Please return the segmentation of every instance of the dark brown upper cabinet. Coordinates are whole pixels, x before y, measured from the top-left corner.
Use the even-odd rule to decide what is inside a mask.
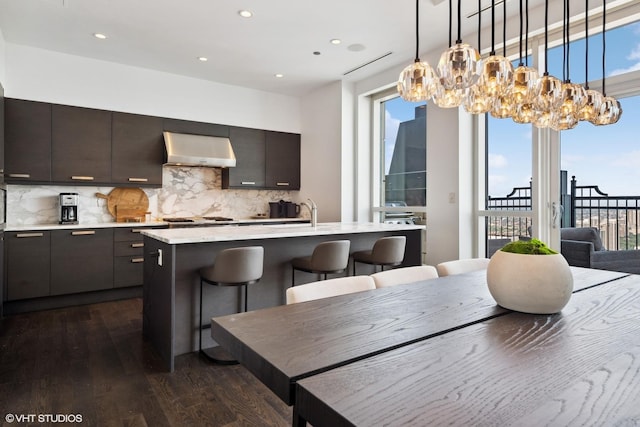
[[[229,134],[230,141],[236,157],[236,166],[231,168],[225,168],[222,172],[222,188],[265,188],[265,131],[256,129],[232,127]]]
[[[52,108],[51,104],[17,99],[5,98],[5,181],[9,183],[34,182],[51,182],[51,150]]]
[[[164,118],[163,122],[164,130],[170,132],[221,137],[229,137],[229,126],[217,124],[191,121],[185,120]]]
[[[162,165],[164,161],[163,118],[114,112],[112,118],[112,137],[111,182],[115,184],[133,184],[142,186],[147,185],[162,186]]]
[[[113,114],[109,111],[53,104],[52,109],[52,181],[59,183],[111,183],[111,118]]]
[[[300,190],[300,135],[291,133],[266,131],[266,147],[265,151],[266,155],[265,163],[266,175],[266,188],[274,189],[293,190]]]

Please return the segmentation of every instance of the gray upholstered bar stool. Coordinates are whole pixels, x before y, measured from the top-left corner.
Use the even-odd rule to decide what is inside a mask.
[[[214,265],[200,269],[200,310],[199,351],[213,361],[223,364],[233,364],[237,363],[225,350],[218,346],[207,349],[202,349],[202,330],[211,328],[210,322],[203,326],[203,284],[222,286],[236,286],[244,288],[244,311],[247,312],[248,290],[247,285],[253,284],[259,281],[263,274],[264,248],[260,246],[251,246],[236,248],[224,249],[217,254]]]
[[[406,236],[391,236],[378,239],[370,251],[360,251],[352,253],[353,263],[353,275],[356,276],[356,262],[370,264],[376,266],[380,265],[382,270],[387,266],[396,266],[401,264],[404,258],[406,240]]]
[[[292,286],[295,286],[295,270],[299,270],[320,275],[324,274],[324,279],[326,279],[328,274],[341,273],[346,271],[348,265],[350,244],[350,240],[335,240],[321,243],[316,246],[311,256],[294,258],[291,262],[292,266]]]

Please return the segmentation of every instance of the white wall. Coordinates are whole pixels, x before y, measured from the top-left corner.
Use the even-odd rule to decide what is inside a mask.
[[[0,30],[0,84],[6,86],[5,81],[6,83],[6,43],[3,36],[1,28]]]
[[[305,96],[302,102],[302,130],[301,159],[301,182],[300,201],[311,198],[318,204],[318,222],[341,221],[342,184],[342,101],[343,91],[341,82],[337,81],[321,88]]]
[[[300,99],[236,86],[227,85],[161,72],[19,45],[6,43],[6,62],[5,95],[9,97],[166,117],[299,133],[301,129]]]

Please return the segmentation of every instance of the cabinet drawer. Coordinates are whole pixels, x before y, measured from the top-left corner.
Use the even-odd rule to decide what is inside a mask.
[[[136,286],[142,286],[143,282],[143,272],[144,264],[142,256],[129,256],[125,257],[116,257],[114,261],[114,288]]]
[[[125,256],[142,256],[143,254],[144,243],[141,241],[128,241],[126,242],[114,242],[114,254],[116,257]]]
[[[140,231],[153,229],[166,228],[162,226],[157,227],[144,227],[118,228],[114,228],[114,242],[131,241],[136,241],[143,242],[143,237]]]

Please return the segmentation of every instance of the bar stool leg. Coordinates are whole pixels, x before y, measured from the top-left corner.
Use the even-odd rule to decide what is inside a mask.
[[[208,359],[213,361],[218,364],[225,365],[234,365],[239,363],[225,350],[221,346],[217,346],[207,349],[202,349],[202,333],[203,329],[210,329],[204,327],[202,322],[203,310],[203,281],[201,278],[200,283],[200,301],[199,324],[199,353],[203,355]],[[245,312],[247,302],[245,298]]]

